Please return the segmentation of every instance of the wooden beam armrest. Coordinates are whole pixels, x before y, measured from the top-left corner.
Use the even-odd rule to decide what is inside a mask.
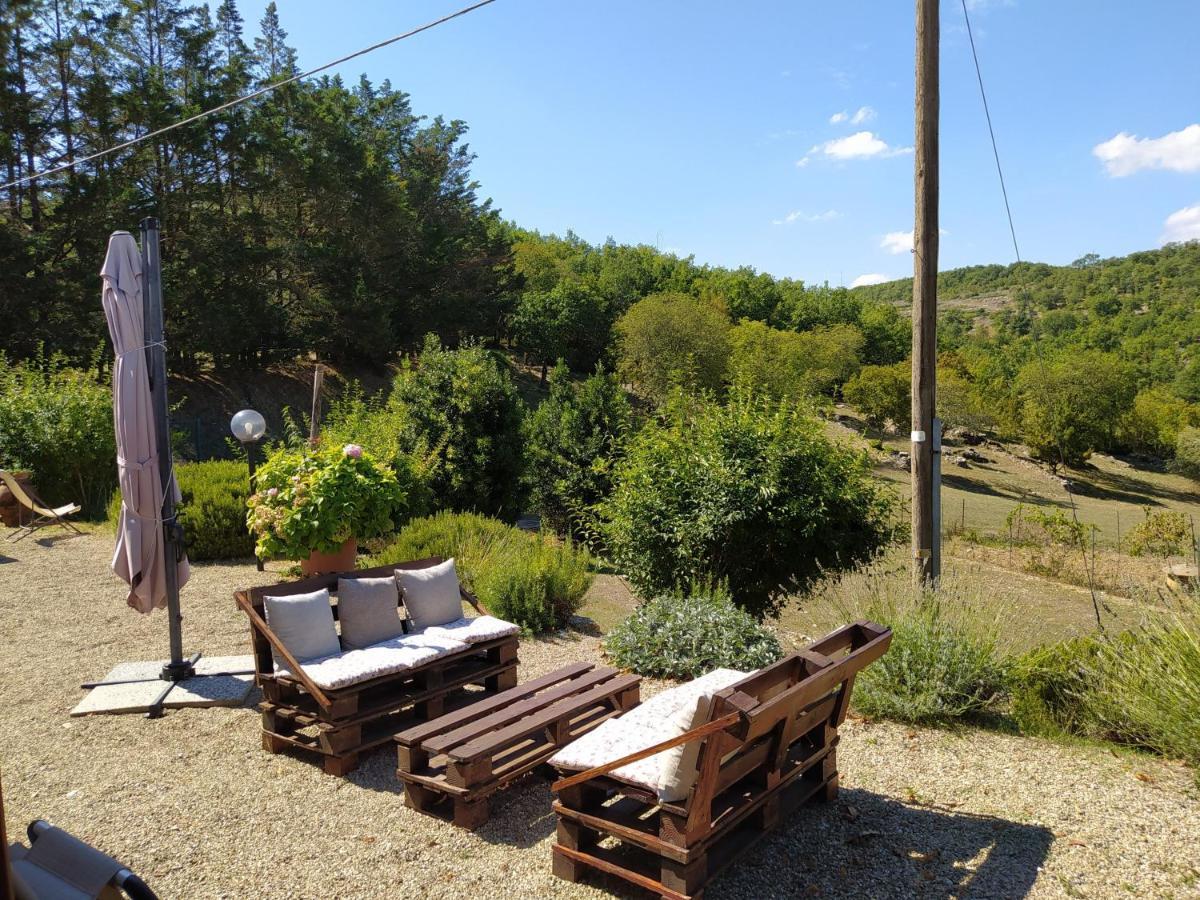
[[[319,686],[317,686],[305,672],[302,666],[269,627],[267,623],[258,613],[250,602],[239,592],[235,596],[236,601],[249,618],[252,626],[262,634],[288,666],[292,676],[302,684],[324,710],[332,707],[332,702]]]
[[[491,615],[487,609],[478,599],[474,594],[466,590],[460,583],[459,589],[461,597],[478,613],[482,615]]]
[[[647,758],[661,752],[707,736],[735,725],[742,719],[743,713],[734,712],[687,731],[675,737],[599,766],[557,781],[552,784],[552,792],[558,792],[601,776],[606,775],[621,767]]]

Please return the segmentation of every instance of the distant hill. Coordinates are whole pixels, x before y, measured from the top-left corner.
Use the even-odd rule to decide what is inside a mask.
[[[1011,374],[1036,343],[1045,351],[1100,351],[1112,353],[1132,366],[1138,386],[1169,385],[1184,400],[1200,402],[1200,242],[1195,241],[1103,260],[1092,253],[1064,267],[1038,263],[974,266],[941,272],[938,277],[940,319],[939,346],[944,350],[964,350],[988,356]],[[911,279],[900,280],[852,289],[851,295],[865,302],[884,302],[907,311],[911,304]]]
[[[951,308],[967,308],[973,306],[992,311],[1012,303],[1019,292],[1027,291],[1031,300],[1047,309],[1067,308],[1096,297],[1158,299],[1185,298],[1195,300],[1200,296],[1200,242],[1194,241],[1105,259],[1091,253],[1065,266],[1028,262],[1019,264],[970,266],[940,272],[938,278],[939,301]],[[911,303],[912,279],[906,278],[852,289],[855,295],[907,308]]]

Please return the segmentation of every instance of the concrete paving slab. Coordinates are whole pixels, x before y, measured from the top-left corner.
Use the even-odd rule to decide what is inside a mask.
[[[169,709],[221,706],[238,706],[245,702],[253,688],[253,676],[249,674],[232,675],[201,675],[176,683],[166,697],[162,707]],[[162,692],[168,683],[155,679],[114,684],[102,684],[91,690],[69,714],[74,717],[93,714],[146,713]]]

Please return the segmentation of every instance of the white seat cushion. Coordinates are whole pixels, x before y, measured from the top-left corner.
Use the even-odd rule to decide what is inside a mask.
[[[341,647],[346,650],[360,649],[404,635],[404,628],[399,613],[399,598],[396,580],[394,576],[379,578],[338,578],[338,610],[341,627]]]
[[[346,651],[301,663],[304,673],[322,688],[335,689],[346,687],[375,678],[412,669],[453,653],[467,649],[469,644],[443,636],[410,634],[378,643],[365,648]],[[280,668],[277,673],[288,676],[292,675],[288,670]]]
[[[422,629],[416,629],[415,633],[444,636],[474,644],[519,633],[521,627],[489,615],[484,615],[473,618],[461,618],[443,625],[433,626]]]
[[[594,730],[562,748],[549,760],[550,764],[564,768],[583,770],[599,766],[680,735],[708,720],[712,698],[718,692],[746,678],[748,673],[729,669],[717,669],[693,681],[659,693],[620,717],[607,720]],[[661,801],[674,802],[685,799],[695,781],[700,741],[692,741],[614,770],[613,775],[655,791]]]
[[[296,660],[302,662],[339,653],[341,648],[333,617],[328,590],[323,588],[310,593],[263,597],[265,617],[270,628]],[[278,654],[274,654],[277,667],[284,665],[284,661]]]

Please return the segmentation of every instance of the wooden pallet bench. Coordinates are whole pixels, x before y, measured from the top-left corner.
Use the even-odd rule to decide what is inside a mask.
[[[556,793],[557,839],[553,849],[553,871],[559,877],[576,882],[591,870],[613,875],[669,900],[690,900],[701,895],[705,885],[756,841],[776,828],[790,812],[811,799],[832,800],[838,791],[836,747],[856,674],[886,651],[892,631],[870,622],[854,623],[715,694],[707,722],[653,746],[585,771],[562,769],[564,777],[552,787]],[[700,741],[696,780],[684,800],[668,803],[644,786],[614,774],[618,769],[672,747]]]
[[[263,614],[264,597],[307,593],[322,588],[329,589],[335,622],[338,618],[337,596],[338,572],[297,581],[240,591],[234,597],[250,620],[257,684],[262,688],[262,747],[269,752],[278,753],[291,748],[318,755],[327,774],[342,776],[356,768],[361,754],[388,744],[399,729],[443,715],[447,700],[458,699],[469,685],[482,687],[481,697],[512,688],[517,682],[518,640],[516,635],[480,642],[425,664],[337,689],[323,688],[313,682],[270,629]],[[442,560],[435,558],[342,573],[342,577],[366,578],[388,576],[397,568],[418,569],[437,564]],[[463,599],[481,615],[487,612],[472,595],[462,590]],[[279,653],[288,664],[289,675],[275,670],[274,653]]]
[[[577,663],[396,734],[399,778],[403,781],[407,806],[428,814],[445,802],[452,806],[453,824],[474,830],[488,819],[490,795],[547,760],[559,748],[611,718],[638,705],[640,677],[587,663]]]

